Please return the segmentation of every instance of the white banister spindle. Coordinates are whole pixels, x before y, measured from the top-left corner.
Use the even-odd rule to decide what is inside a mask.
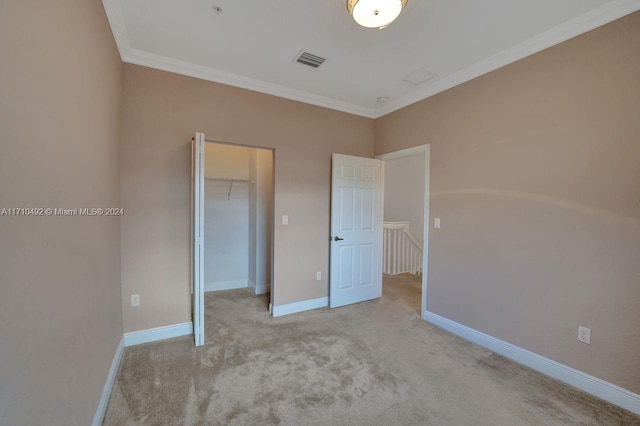
[[[400,260],[399,271],[401,271],[405,270],[405,252],[406,242],[405,237],[403,233],[402,232],[399,236],[400,240],[400,245],[401,255]]]
[[[389,252],[390,254],[389,239],[389,231],[388,229],[384,229],[384,241],[385,249],[384,253],[386,257],[384,259],[385,270],[389,270],[390,266],[390,259]]]
[[[411,257],[410,248],[410,243],[408,238],[406,234],[403,233],[404,247],[404,266],[403,270],[407,271],[408,273],[410,270],[410,255]]]
[[[392,267],[391,269],[393,274],[397,274],[397,256],[395,255],[397,252],[397,246],[398,234],[394,232],[392,234],[392,242],[393,240],[391,254]]]
[[[409,222],[384,222],[383,235],[383,273],[393,275],[404,273],[418,274],[422,272],[422,262],[423,250],[422,246],[409,230]]]
[[[397,234],[396,232],[392,232],[392,237],[391,258],[391,264],[392,262],[391,272],[393,275],[397,274],[396,264],[397,260]]]
[[[399,243],[399,262],[398,269],[397,273],[400,273],[400,271],[404,271],[405,269],[404,257],[405,241],[404,235],[401,231],[398,235]]]

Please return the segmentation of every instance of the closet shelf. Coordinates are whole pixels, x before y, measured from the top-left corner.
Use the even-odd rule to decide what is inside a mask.
[[[250,179],[242,179],[222,178],[210,178],[206,177],[205,180],[213,181],[228,182],[250,183],[254,183],[254,181]]]

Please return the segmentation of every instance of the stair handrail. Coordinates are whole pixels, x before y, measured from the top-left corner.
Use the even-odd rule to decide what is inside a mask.
[[[402,229],[404,233],[408,236],[409,240],[421,251],[423,251],[423,246],[409,229],[410,222],[406,221],[393,221],[395,222],[387,221],[383,221],[383,227],[389,229]]]

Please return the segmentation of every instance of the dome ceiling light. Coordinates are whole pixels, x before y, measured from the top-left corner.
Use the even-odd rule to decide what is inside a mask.
[[[362,26],[369,28],[375,28],[384,29],[398,17],[408,0],[347,0],[347,9],[357,23]]]

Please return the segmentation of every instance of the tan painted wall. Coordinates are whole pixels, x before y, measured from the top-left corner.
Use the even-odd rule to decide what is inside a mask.
[[[435,313],[634,391],[640,393],[640,260],[640,13],[635,14],[379,119],[376,123],[376,154],[427,143],[431,143],[431,217],[442,218],[442,229],[430,229],[428,309]],[[578,324],[592,328],[591,346],[576,341]]]
[[[121,223],[122,252],[123,316],[125,332],[190,321],[190,171],[191,155],[190,140],[196,131],[204,131],[208,139],[265,147],[275,148],[275,216],[289,215],[289,226],[283,226],[278,219],[274,230],[275,250],[275,301],[276,305],[327,296],[330,174],[330,160],[332,152],[372,157],[374,152],[374,121],[364,118],[258,93],[132,65],[124,65],[124,116],[121,152],[121,201],[127,213]],[[141,307],[130,308],[129,298],[132,293],[141,294]],[[316,271],[322,271],[323,280],[315,281]]]
[[[0,204],[0,208],[23,207],[117,207],[119,203],[118,135],[121,100],[122,65],[100,0],[70,0],[44,2],[11,0],[0,3]],[[122,333],[120,278],[120,250],[119,221],[117,217],[0,217],[0,425],[90,425],[112,360]]]

